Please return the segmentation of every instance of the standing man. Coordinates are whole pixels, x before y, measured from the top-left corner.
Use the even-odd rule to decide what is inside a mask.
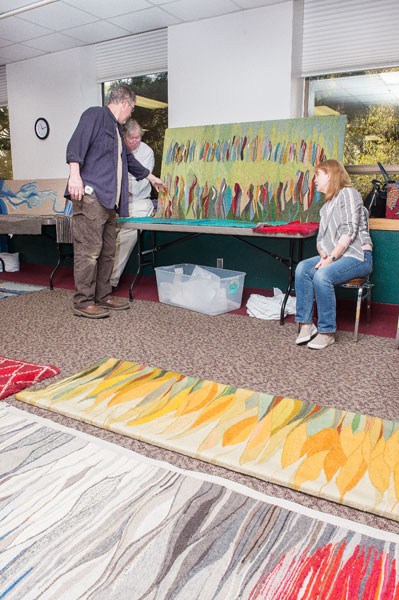
[[[123,128],[124,140],[128,149],[139,162],[151,172],[153,171],[155,161],[153,149],[142,141],[143,130],[137,121],[129,117]],[[129,217],[144,217],[151,216],[154,211],[154,207],[151,197],[151,184],[147,179],[139,180],[129,173]],[[111,284],[113,288],[117,287],[121,276],[137,241],[137,231],[125,228],[121,227],[117,228],[117,234],[114,266],[111,278]]]
[[[122,217],[128,217],[128,170],[139,180],[146,179],[158,190],[163,186],[163,182],[137,161],[123,142],[122,127],[135,107],[136,95],[127,85],[120,85],[111,91],[108,105],[104,107],[91,107],[83,113],[67,147],[67,161],[70,171],[66,193],[66,197],[71,199],[73,206],[74,264],[75,293],[74,298],[74,315],[92,318],[109,317],[109,309],[120,310],[129,309],[129,301],[111,296],[112,288],[110,280],[114,262],[116,231],[116,211]]]

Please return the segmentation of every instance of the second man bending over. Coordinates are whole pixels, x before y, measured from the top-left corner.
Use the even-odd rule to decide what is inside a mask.
[[[135,119],[129,118],[125,124],[123,130],[124,140],[128,148],[139,162],[152,173],[154,166],[154,152],[146,143],[142,141],[143,131],[140,125]],[[129,172],[129,217],[144,217],[151,216],[154,212],[154,205],[151,199],[151,183],[146,179],[138,181]],[[117,234],[114,266],[111,278],[111,286],[117,288],[121,276],[137,241],[137,231],[122,227],[117,228]]]

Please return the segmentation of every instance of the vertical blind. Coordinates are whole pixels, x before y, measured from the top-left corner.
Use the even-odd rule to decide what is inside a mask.
[[[301,73],[304,77],[314,75],[399,66],[399,0],[304,0],[303,27],[303,45]]]
[[[167,29],[157,30],[100,43],[96,45],[96,78],[98,83],[115,79],[119,79],[163,71],[167,71],[168,64],[167,35]]]
[[[6,106],[8,102],[7,87],[6,65],[0,67],[0,107]]]

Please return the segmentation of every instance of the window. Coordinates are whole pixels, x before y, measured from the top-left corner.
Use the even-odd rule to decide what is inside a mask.
[[[167,87],[167,71],[158,73],[115,80],[111,82],[106,82],[103,84],[104,98],[106,99],[111,88],[122,83],[127,85],[133,89],[137,96],[136,106],[132,117],[140,124],[144,131],[143,141],[147,143],[154,151],[155,161],[154,174],[160,177],[161,169],[164,137],[168,122]]]
[[[11,152],[10,133],[9,122],[8,107],[0,107],[0,180],[13,179]]]
[[[344,164],[349,165],[375,165],[378,161],[385,165],[399,163],[399,67],[387,70],[371,71],[308,78],[308,116],[317,116],[335,114],[347,114],[347,128],[344,153]],[[353,175],[351,178],[355,186],[364,196],[371,188],[371,181],[375,176]]]

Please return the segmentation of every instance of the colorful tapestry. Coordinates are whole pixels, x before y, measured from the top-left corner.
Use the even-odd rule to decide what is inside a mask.
[[[314,169],[322,160],[334,158],[342,161],[346,123],[346,116],[328,116],[311,118],[215,125],[166,129],[161,176],[166,184],[167,194],[160,193],[156,217],[162,218],[193,219],[203,218],[241,220],[253,222],[276,221],[319,221],[320,195],[315,188]]]
[[[27,180],[0,180],[0,214],[54,215],[72,214],[72,206],[70,201],[66,201],[64,194],[66,186],[66,179],[42,179],[37,181]]]
[[[398,569],[399,553],[399,536],[308,509],[287,501],[275,499],[220,478],[182,471],[164,462],[151,460],[125,449],[11,407],[0,409],[1,516],[0,521],[1,556],[0,597],[9,600],[147,599],[168,600],[397,600],[399,593]]]
[[[399,520],[399,421],[390,421],[337,409],[324,407],[295,399],[253,391],[113,358],[105,358],[81,372],[40,390],[19,392],[16,399],[110,430],[268,481],[394,519]]]
[[[0,400],[14,394],[19,391],[44,379],[54,376],[61,372],[58,368],[52,365],[41,365],[8,358],[0,356]]]

